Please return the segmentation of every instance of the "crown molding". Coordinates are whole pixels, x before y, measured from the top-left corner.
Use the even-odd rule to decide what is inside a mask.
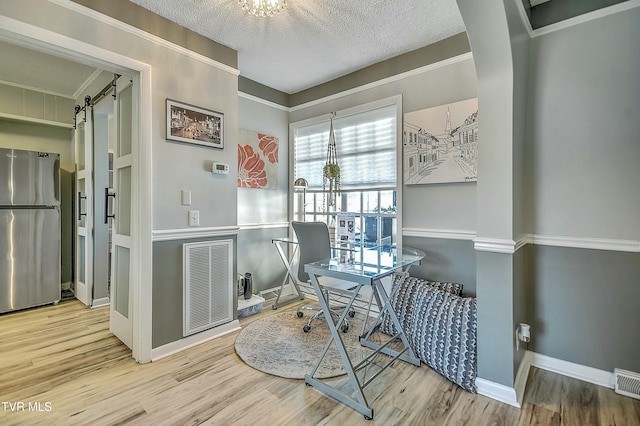
[[[252,101],[277,109],[287,112],[291,112],[291,108],[275,103],[247,93],[239,91],[238,96],[246,99]]]
[[[296,111],[327,102],[377,87],[420,74],[468,60],[473,58],[471,51],[463,54],[437,62],[405,72],[381,79],[374,82],[370,83],[337,93],[305,103],[290,107],[290,112]]]
[[[584,23],[599,19],[611,15],[629,10],[640,6],[640,0],[629,0],[627,1],[576,16],[559,22],[535,29],[533,29],[524,6],[521,1],[516,1],[517,7],[521,18],[530,38],[534,38],[572,27]]]
[[[70,0],[48,0],[49,2],[73,11],[98,21],[136,36],[148,41],[179,53],[237,76],[241,73],[239,70],[203,55],[192,51],[176,44],[135,27],[74,2]]]

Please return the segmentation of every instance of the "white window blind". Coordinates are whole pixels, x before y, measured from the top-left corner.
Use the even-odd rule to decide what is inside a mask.
[[[341,117],[337,116],[333,119],[338,161],[341,171],[341,189],[371,188],[396,188],[396,122],[397,108],[395,104]],[[303,177],[307,180],[310,188],[322,188],[322,169],[326,160],[330,121],[326,121],[296,128],[294,143],[294,167],[295,178]]]

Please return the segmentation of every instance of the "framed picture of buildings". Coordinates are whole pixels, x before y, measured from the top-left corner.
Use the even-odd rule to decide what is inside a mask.
[[[408,185],[456,182],[468,182],[477,181],[478,137],[478,105],[477,98],[470,99],[412,112],[404,113],[403,144],[403,161],[404,183]]]
[[[223,130],[224,120],[223,114],[203,108],[179,102],[171,99],[166,99],[166,136],[167,140],[201,145],[220,149],[224,148]]]

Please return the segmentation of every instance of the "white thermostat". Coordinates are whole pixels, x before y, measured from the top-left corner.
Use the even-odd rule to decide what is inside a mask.
[[[223,174],[228,174],[229,172],[229,168],[228,164],[213,162],[212,169],[212,173]]]

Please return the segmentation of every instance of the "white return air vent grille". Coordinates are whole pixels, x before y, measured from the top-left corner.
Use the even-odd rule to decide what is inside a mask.
[[[623,395],[638,399],[640,399],[640,374],[635,373],[619,369],[614,369],[615,381],[615,392]]]
[[[219,240],[213,241],[183,244],[184,281],[183,300],[184,319],[183,324],[183,337],[232,321],[233,317],[233,289],[235,284],[233,277],[232,240]]]

